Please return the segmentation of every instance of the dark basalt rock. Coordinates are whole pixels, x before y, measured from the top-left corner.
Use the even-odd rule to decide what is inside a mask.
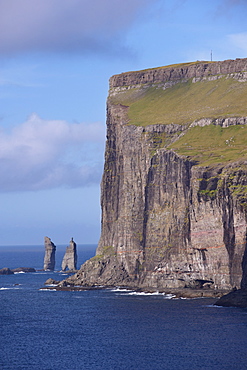
[[[14,274],[14,272],[8,268],[5,267],[5,268],[0,269],[0,275],[9,275]]]
[[[56,285],[60,283],[60,281],[57,281],[51,278],[50,278],[46,280],[45,285]]]
[[[226,295],[223,296],[214,304],[218,306],[229,307],[233,307],[246,308],[247,306],[247,290],[239,289],[240,290],[235,290],[231,292]]]

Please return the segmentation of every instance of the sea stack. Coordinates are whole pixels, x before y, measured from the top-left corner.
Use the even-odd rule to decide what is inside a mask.
[[[56,247],[50,238],[46,237],[44,238],[45,250],[44,264],[44,268],[45,272],[47,270],[54,271],[55,265],[55,257]]]
[[[62,263],[62,270],[64,271],[68,268],[69,270],[73,270],[73,271],[77,269],[77,253],[76,244],[73,240],[73,238],[72,237],[69,245],[66,249],[66,250]]]

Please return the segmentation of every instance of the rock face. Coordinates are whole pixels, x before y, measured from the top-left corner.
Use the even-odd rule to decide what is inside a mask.
[[[247,71],[247,58],[244,59],[228,60],[220,62],[210,62],[190,63],[186,63],[179,65],[156,68],[140,71],[119,74],[111,77],[110,82],[110,88],[116,88],[118,89],[125,86],[135,86],[139,84],[162,83],[168,82],[170,87],[172,84],[182,80],[186,80],[194,78],[202,79],[202,78],[220,75],[225,75],[234,73],[238,73],[242,74]]]
[[[44,266],[44,270],[54,271],[55,267],[55,257],[56,247],[49,237],[45,237],[44,239],[45,249]]]
[[[129,122],[129,110],[128,95],[125,95],[124,105],[120,102],[122,94],[128,94],[138,87],[138,93],[133,97],[134,102],[150,87],[158,86],[156,91],[166,90],[178,82],[191,79],[194,84],[205,80],[212,81],[227,73],[227,79],[235,79],[245,86],[247,77],[247,59],[241,60],[193,64],[188,66],[170,67],[138,72],[134,72],[113,76],[110,80],[110,89],[107,110],[107,136],[104,172],[101,185],[102,230],[96,256],[86,262],[76,274],[66,280],[70,284],[80,284],[85,286],[100,285],[112,285],[160,289],[201,288],[230,291],[233,287],[247,289],[246,213],[247,205],[247,157],[244,151],[241,158],[232,159],[222,155],[222,161],[213,161],[214,151],[208,153],[208,165],[197,159],[207,155],[207,139],[202,154],[192,152],[192,134],[181,149],[176,150],[176,144],[192,132],[205,132],[207,127],[218,130],[221,136],[236,126],[246,134],[246,117],[234,112],[214,119],[204,116],[193,122],[162,124],[153,124],[142,126]],[[222,142],[228,148],[234,140],[232,137]],[[180,153],[186,146],[188,154]],[[153,109],[156,109],[154,97]]]
[[[68,270],[72,270],[73,271],[77,269],[77,253],[76,244],[73,240],[73,238],[72,238],[69,245],[66,249],[66,250],[62,263],[62,270],[65,271],[68,267]]]

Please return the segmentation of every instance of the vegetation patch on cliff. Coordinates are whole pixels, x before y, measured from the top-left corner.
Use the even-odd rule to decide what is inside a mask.
[[[92,262],[97,262],[101,260],[106,257],[115,256],[116,254],[114,250],[114,247],[112,246],[104,246],[101,251],[101,254],[97,254],[89,260]]]
[[[247,171],[247,167],[246,164],[242,164],[241,167],[235,167],[233,171],[231,169],[230,175],[227,176],[226,181],[228,187],[231,193],[238,201],[245,211],[246,213],[247,209],[247,179],[246,175]]]
[[[238,117],[247,115],[247,107],[246,103],[247,89],[247,82],[240,82],[233,78],[219,76],[221,77],[211,81],[207,79],[196,82],[189,81],[177,83],[170,87],[165,88],[159,84],[156,86],[132,88],[122,91],[111,97],[110,101],[114,104],[123,104],[129,107],[128,115],[130,124],[145,126],[152,124],[187,124],[203,118]]]
[[[197,164],[205,166],[216,165],[220,163],[227,163],[234,162],[241,159],[247,159],[247,126],[243,125],[239,125],[222,128],[221,126],[209,125],[210,126],[198,127],[194,127],[188,130],[185,135],[172,144],[170,148],[177,152],[179,154],[187,157],[191,160],[195,161]]]
[[[153,70],[165,69],[170,68],[187,67],[192,65],[196,65],[204,63],[210,64],[208,63],[217,63],[214,61],[194,61],[192,62],[188,62],[172,64],[164,66],[149,68],[143,70],[139,70],[138,72],[145,72]],[[137,71],[129,71],[128,74],[131,73],[136,73]]]

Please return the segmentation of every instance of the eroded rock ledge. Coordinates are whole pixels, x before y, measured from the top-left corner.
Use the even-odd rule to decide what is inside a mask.
[[[123,73],[118,75],[115,75],[110,78],[110,89],[116,88],[120,88],[124,86],[131,86],[135,85],[155,83],[155,84],[160,83],[182,81],[195,78],[195,81],[205,78],[220,75],[227,75],[246,72],[247,70],[247,58],[244,59],[228,60],[217,62],[200,62],[200,61],[182,64],[149,69],[141,71]],[[243,75],[239,75],[239,78],[246,78],[245,74]]]

